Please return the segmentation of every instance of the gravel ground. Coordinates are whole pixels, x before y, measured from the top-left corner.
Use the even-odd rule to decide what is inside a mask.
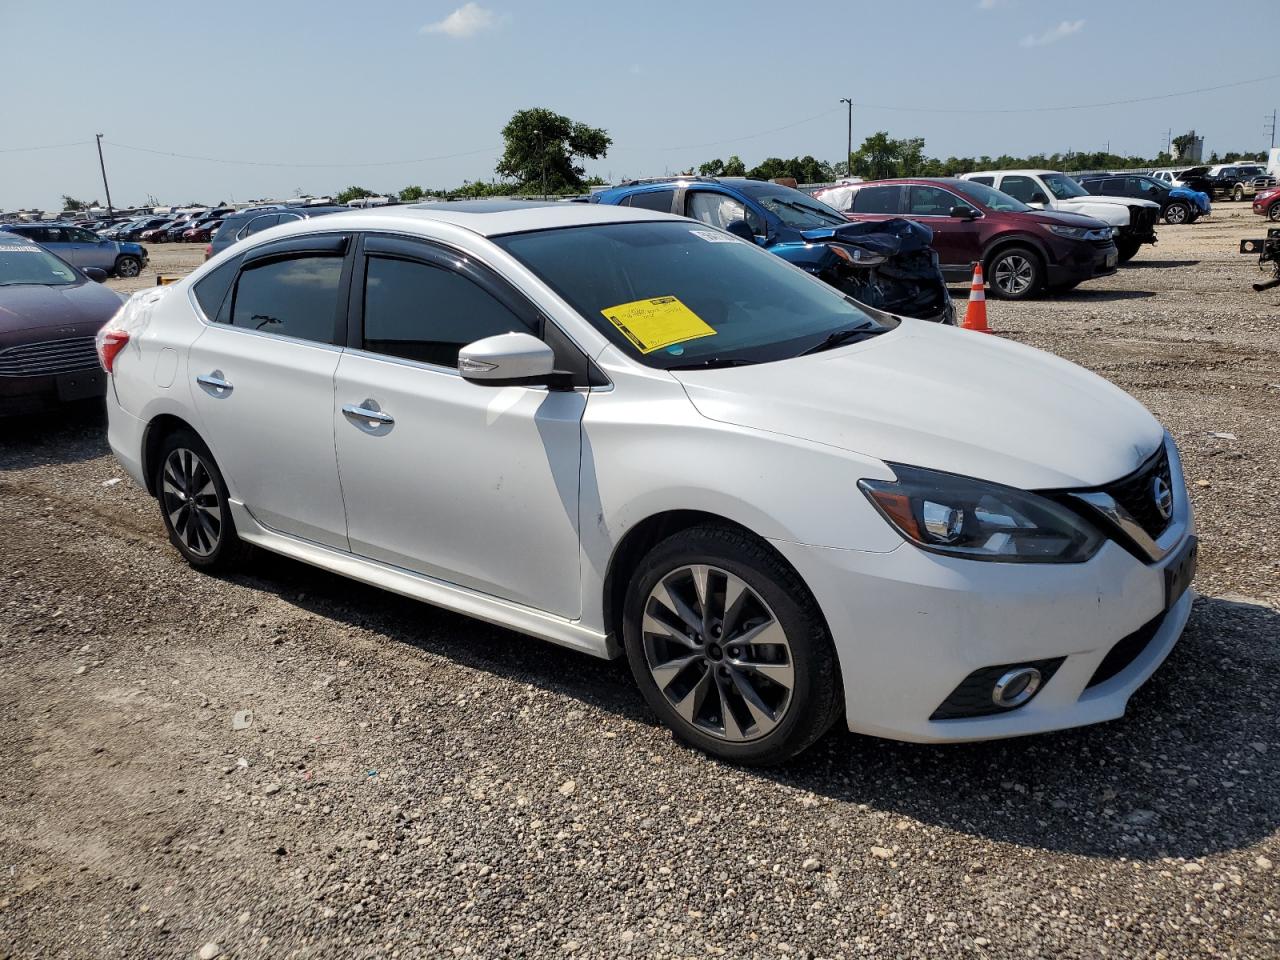
[[[1203,537],[1198,600],[1185,638],[1119,721],[1085,730],[993,744],[921,748],[835,732],[790,767],[764,773],[725,766],[680,746],[649,716],[622,663],[604,663],[265,555],[243,574],[221,580],[192,572],[166,543],[155,505],[129,483],[107,452],[98,410],[0,427],[0,960],[15,957],[888,957],[1280,957],[1280,663],[1280,540],[1277,536],[1280,358],[1276,294],[1252,293],[1253,264],[1235,253],[1238,238],[1263,232],[1244,206],[1222,203],[1210,222],[1169,229],[1126,270],[1051,301],[990,307],[997,331],[1077,360],[1129,389],[1169,426],[1182,447]],[[199,263],[200,248],[159,248],[137,287]]]

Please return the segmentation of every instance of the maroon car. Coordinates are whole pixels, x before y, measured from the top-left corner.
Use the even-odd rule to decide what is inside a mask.
[[[182,233],[183,242],[207,242],[211,240],[213,234],[221,226],[222,220],[215,220],[196,224]]]
[[[840,185],[815,192],[815,196],[840,210],[852,221],[875,221],[901,217],[928,225],[934,232],[933,244],[945,277],[950,283],[970,280],[975,262],[981,262],[992,296],[1013,300],[1030,298],[1045,290],[1067,290],[1086,280],[1115,273],[1118,255],[1111,227],[1089,216],[1036,210],[1006,194],[976,182],[947,178],[915,178]]]
[[[78,270],[44,248],[16,234],[0,233],[0,417],[36,412],[62,402],[103,397],[106,383],[95,349],[95,335],[122,305],[121,297],[99,283],[107,277],[101,269]]]

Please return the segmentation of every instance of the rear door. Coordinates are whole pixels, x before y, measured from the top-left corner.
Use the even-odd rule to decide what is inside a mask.
[[[562,351],[575,350],[530,304],[464,253],[417,240],[369,235],[365,240],[352,298],[352,342],[339,364],[331,414],[352,552],[570,619],[580,614],[578,510],[582,418],[587,400],[586,390],[551,391],[544,387],[475,385],[463,379],[456,368],[459,348],[478,339],[515,330],[541,336],[557,350],[557,367],[574,367]]]
[[[765,240],[769,231],[764,216],[747,203],[716,188],[697,185],[687,189],[684,196],[684,210],[675,211],[690,218],[721,229],[727,229],[729,223],[740,219],[745,221],[758,241]]]
[[[190,348],[188,369],[193,379],[191,390],[202,433],[224,473],[233,499],[242,502],[256,520],[271,529],[339,549],[347,550],[346,523],[334,452],[333,425],[334,377],[345,339],[345,318],[351,263],[349,235],[328,233],[291,238],[255,248],[235,268],[238,272],[225,294],[201,305],[208,325]]]
[[[914,184],[907,187],[907,218],[929,226],[933,232],[932,246],[937,253],[943,272],[968,271],[981,256],[980,221],[978,215],[971,219],[951,216],[953,207],[963,207],[978,213],[968,202],[938,186]]]

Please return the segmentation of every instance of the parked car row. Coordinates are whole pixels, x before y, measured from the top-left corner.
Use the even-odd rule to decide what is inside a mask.
[[[149,260],[146,249],[137,243],[108,239],[83,228],[56,222],[44,223],[22,223],[0,224],[0,232],[9,233],[39,244],[81,270],[91,268],[103,270],[108,275],[124,278],[136,277]]]

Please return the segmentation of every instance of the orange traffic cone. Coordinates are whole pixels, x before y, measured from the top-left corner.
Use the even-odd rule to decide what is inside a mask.
[[[961,328],[978,332],[991,333],[992,331],[988,325],[985,297],[985,286],[981,262],[977,262],[974,269],[967,309]]]

